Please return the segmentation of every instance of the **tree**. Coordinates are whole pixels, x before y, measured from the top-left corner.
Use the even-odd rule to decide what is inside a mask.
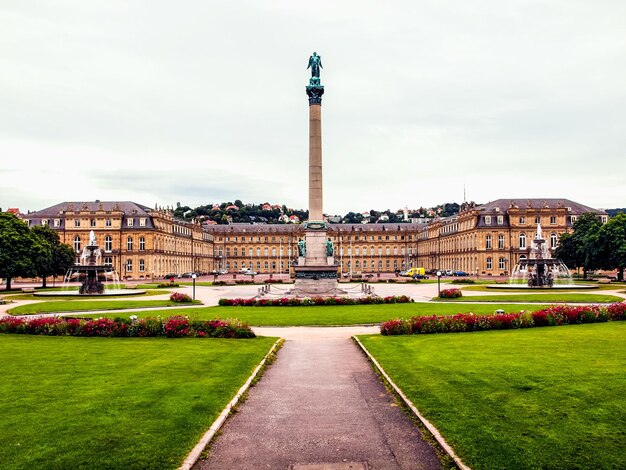
[[[62,244],[57,233],[48,226],[34,226],[31,231],[34,236],[33,245],[33,260],[35,269],[38,276],[42,278],[42,287],[46,288],[46,278],[49,276],[63,275],[74,264],[75,258],[74,250],[70,245]]]
[[[602,223],[596,214],[592,213],[585,213],[578,217],[578,219],[574,222],[572,234],[565,234],[560,237],[559,246],[555,253],[556,257],[564,261],[570,268],[579,267],[583,267],[583,277],[586,279],[588,271],[595,269],[600,268],[605,264],[602,258],[603,251],[600,244],[600,231],[602,227]]]
[[[600,231],[599,240],[603,256],[601,256],[603,263],[603,267],[607,269],[618,269],[618,280],[622,281],[624,278],[624,269],[626,266],[626,214],[622,213],[618,213],[615,217],[609,219],[607,223],[602,226]]]
[[[33,241],[33,237],[26,223],[16,217],[15,215],[6,213],[0,213],[0,277],[6,278],[6,290],[11,290],[11,280],[16,277],[25,276],[29,276],[34,274],[34,267],[32,257]]]

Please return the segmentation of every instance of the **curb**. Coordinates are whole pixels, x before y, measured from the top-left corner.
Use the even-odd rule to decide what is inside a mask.
[[[279,338],[252,373],[245,383],[238,391],[234,398],[229,402],[208,430],[205,432],[196,445],[187,456],[183,462],[178,468],[178,470],[190,470],[198,460],[202,452],[224,423],[233,407],[238,403],[241,397],[250,387],[252,382],[259,373],[270,355],[274,352],[283,339]]]
[[[411,411],[422,423],[426,427],[433,437],[441,447],[453,460],[459,469],[464,470],[472,470],[469,466],[465,465],[461,459],[457,456],[451,446],[446,442],[444,438],[435,426],[431,423],[422,415],[411,401],[406,397],[402,391],[392,380],[382,367],[359,340],[355,335],[353,338],[372,363],[387,382],[393,389]]]

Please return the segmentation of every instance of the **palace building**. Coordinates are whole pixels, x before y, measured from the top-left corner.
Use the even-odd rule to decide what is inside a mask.
[[[66,202],[23,216],[29,225],[46,224],[58,232],[62,242],[72,245],[78,255],[89,239],[92,229],[103,252],[103,263],[112,266],[122,278],[141,279],[163,276],[170,273],[226,271],[235,273],[243,269],[250,269],[261,274],[293,273],[293,265],[298,255],[297,242],[305,237],[303,226],[298,224],[245,224],[211,225],[173,218],[173,210],[147,207],[130,201],[110,202]],[[486,204],[464,203],[457,215],[445,218],[435,218],[429,223],[402,223],[330,224],[328,235],[334,246],[334,254],[341,276],[365,274],[390,273],[414,267],[465,271],[472,275],[507,276],[520,259],[527,257],[539,223],[549,248],[555,250],[560,235],[569,231],[577,217],[585,213],[595,213],[605,222],[608,218],[606,213],[566,199],[500,199]]]

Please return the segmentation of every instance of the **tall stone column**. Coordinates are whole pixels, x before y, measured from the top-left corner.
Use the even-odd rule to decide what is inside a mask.
[[[321,128],[321,94],[320,92],[319,104],[315,103],[309,105],[309,221],[323,221],[322,159]],[[309,93],[310,100],[311,102],[311,93]]]

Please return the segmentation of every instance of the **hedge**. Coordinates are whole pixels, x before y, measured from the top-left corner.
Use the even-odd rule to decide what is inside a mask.
[[[14,317],[8,317],[0,318],[0,333],[8,333],[59,336],[118,337],[163,337],[176,338],[180,337],[243,338],[252,338],[256,336],[248,325],[236,319],[202,321],[192,320],[184,316],[174,316],[164,319],[157,317],[150,317],[138,319],[134,315],[131,319],[119,318],[112,319],[108,318],[84,319],[53,317],[30,319]]]
[[[471,313],[462,313],[451,316],[421,316],[408,319],[396,319],[381,323],[380,330],[382,335],[394,335],[465,332],[551,326],[626,320],[626,303],[617,303],[606,306],[573,306],[557,305],[533,312],[524,312],[505,314],[475,315]]]
[[[218,302],[220,306],[242,306],[253,307],[276,306],[308,306],[331,305],[352,305],[375,304],[383,304],[404,303],[413,302],[413,299],[405,295],[400,296],[396,296],[378,297],[372,296],[356,298],[340,297],[316,297],[310,298],[306,297],[302,298],[286,297],[276,299],[260,298],[250,298],[246,299],[240,298],[229,299],[225,298],[221,298]]]

